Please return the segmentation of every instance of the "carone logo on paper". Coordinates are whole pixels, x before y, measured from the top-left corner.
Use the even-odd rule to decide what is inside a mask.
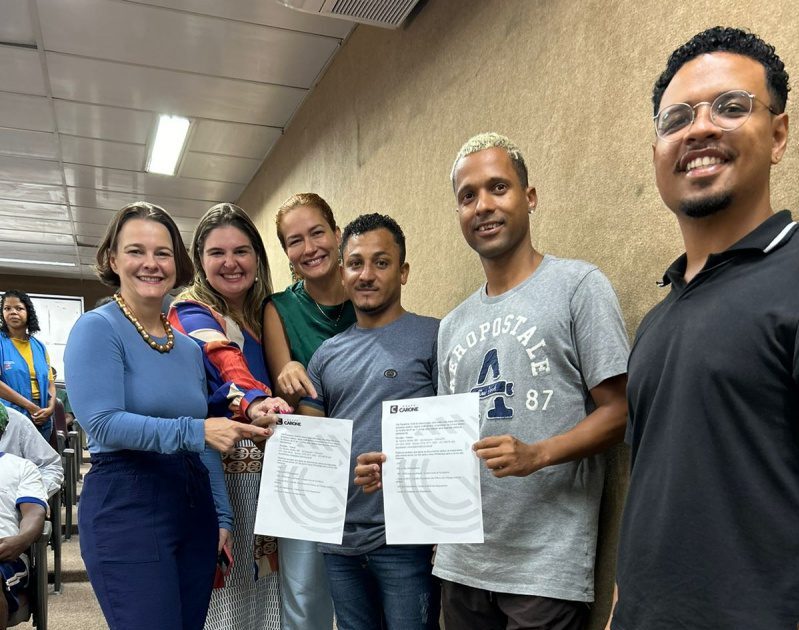
[[[418,406],[414,405],[391,405],[389,409],[391,414],[407,412],[415,412],[419,410]]]

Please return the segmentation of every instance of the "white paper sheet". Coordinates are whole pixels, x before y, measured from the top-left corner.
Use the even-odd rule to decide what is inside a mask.
[[[352,427],[351,420],[288,415],[281,415],[266,445],[254,531],[258,534],[336,544],[342,543],[349,479],[351,475],[350,462]]]
[[[475,543],[484,542],[479,471],[479,460],[472,450],[472,446],[479,438],[479,396],[475,393],[384,402],[382,409],[382,446],[387,458],[383,465],[383,489],[387,544]]]

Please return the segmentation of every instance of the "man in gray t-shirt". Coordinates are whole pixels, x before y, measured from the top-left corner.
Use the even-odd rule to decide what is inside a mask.
[[[380,452],[381,446],[382,401],[432,396],[436,393],[436,343],[439,321],[404,311],[401,304],[401,288],[407,280],[409,267],[405,260],[405,241],[400,227],[389,217],[374,214],[360,216],[346,227],[342,235],[343,283],[355,310],[357,323],[338,335],[324,342],[314,354],[308,366],[308,376],[318,394],[316,398],[303,398],[298,406],[301,414],[353,419],[352,463],[354,469],[358,455]],[[349,487],[343,541],[341,545],[321,544],[339,628],[380,628],[384,617],[390,627],[419,630],[438,627],[439,596],[431,574],[432,546],[386,545],[382,495],[363,493],[351,480]]]
[[[604,475],[602,451],[623,438],[626,415],[625,391],[628,344],[616,296],[605,276],[592,264],[540,255],[530,241],[529,218],[537,202],[535,189],[528,185],[526,166],[519,150],[504,136],[483,133],[469,140],[458,154],[451,172],[461,229],[468,244],[479,254],[488,282],[442,320],[438,343],[439,395],[477,391],[481,401],[481,438],[473,448],[484,463],[481,475],[485,544],[439,544],[433,573],[443,579],[442,600],[447,628],[529,628],[574,630],[583,629],[592,599],[597,522]]]

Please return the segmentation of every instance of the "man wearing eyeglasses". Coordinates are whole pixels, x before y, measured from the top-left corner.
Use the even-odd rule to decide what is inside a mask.
[[[653,146],[656,182],[664,203],[677,216],[686,252],[667,269],[662,283],[668,295],[643,319],[630,357],[628,396],[630,418],[627,438],[632,447],[631,483],[622,525],[617,571],[618,599],[610,626],[615,630],[711,630],[795,629],[799,623],[799,232],[788,211],[773,212],[770,195],[770,174],[785,152],[788,133],[787,101],[788,76],[774,48],[752,34],[736,29],[715,27],[697,35],[674,52],[653,90],[656,135]]]

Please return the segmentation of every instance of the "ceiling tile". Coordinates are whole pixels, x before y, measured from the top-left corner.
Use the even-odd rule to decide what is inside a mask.
[[[36,231],[49,233],[64,234],[71,232],[71,225],[69,221],[66,221],[19,216],[15,218],[13,225],[14,229]],[[0,219],[0,227],[10,227],[7,225],[3,225],[3,221]]]
[[[29,157],[55,160],[57,156],[57,149],[55,136],[53,133],[36,131],[27,131],[14,129],[0,128],[0,153]]]
[[[32,26],[28,4],[28,0],[3,0],[0,6],[0,41],[4,42],[20,44],[35,45],[36,41]]]
[[[114,217],[116,211],[106,209],[75,206],[71,206],[72,214],[78,234],[90,236],[102,236],[106,228]]]
[[[147,173],[98,168],[68,164],[64,166],[67,185],[82,188],[94,188],[125,193],[154,196],[183,198],[201,201],[207,205],[217,202],[235,200],[241,192],[243,185],[218,181],[172,177]]]
[[[44,96],[47,94],[43,77],[41,64],[38,51],[26,48],[0,45],[0,86],[6,91],[18,93]]]
[[[14,128],[43,131],[51,131],[55,129],[49,102],[46,97],[33,96],[0,92],[0,126]]]
[[[61,171],[57,162],[53,161],[4,156],[0,156],[0,180],[9,181],[15,181],[38,184],[60,184],[62,180]]]
[[[181,176],[198,178],[204,176],[211,176],[218,180],[245,184],[249,182],[261,164],[261,160],[204,153],[190,153],[185,154],[181,168]]]
[[[136,171],[144,168],[145,146],[141,145],[108,141],[74,136],[60,135],[63,161],[69,163],[98,166]]]
[[[39,0],[38,4],[46,50],[142,65],[167,68],[208,75],[309,88],[339,46],[339,39],[311,34],[134,4],[96,0]]]
[[[32,203],[0,199],[0,215],[20,216],[24,216],[32,218],[41,218],[57,220],[69,220],[69,215],[68,208],[64,205],[37,203]]]
[[[280,127],[284,126],[306,94],[304,89],[203,76],[153,68],[126,65],[112,62],[46,53],[54,98],[71,100],[87,100],[93,103],[176,114]]]
[[[65,258],[74,258],[75,253],[75,249],[74,245],[54,245],[50,244],[45,246],[39,243],[24,242],[16,241],[0,241],[0,251],[4,257],[10,257],[31,258],[35,255],[45,252],[49,255],[58,256]]]
[[[34,231],[16,230],[0,228],[0,241],[4,240],[13,241],[24,241],[30,243],[36,243],[60,245],[70,245],[75,242],[71,234],[61,234],[43,233]]]
[[[355,25],[348,21],[305,13],[287,8],[275,2],[244,0],[226,0],[222,3],[218,0],[138,0],[145,4],[155,5],[254,23],[342,38],[346,37]]]
[[[176,198],[156,197],[147,195],[122,193],[82,188],[68,187],[68,193],[72,204],[91,208],[102,208],[117,211],[127,204],[142,200],[161,206],[174,217],[201,217],[209,207],[208,202]]]
[[[114,107],[106,107],[56,99],[54,102],[59,132],[79,136],[142,144],[146,144],[157,119],[154,113]]]
[[[196,128],[191,138],[188,149],[192,151],[246,157],[263,160],[273,145],[282,134],[282,130],[278,128],[205,120],[197,121]]]
[[[1,200],[17,200],[61,204],[66,204],[66,199],[63,187],[59,186],[13,182],[6,182],[0,181],[0,203],[5,203]]]

